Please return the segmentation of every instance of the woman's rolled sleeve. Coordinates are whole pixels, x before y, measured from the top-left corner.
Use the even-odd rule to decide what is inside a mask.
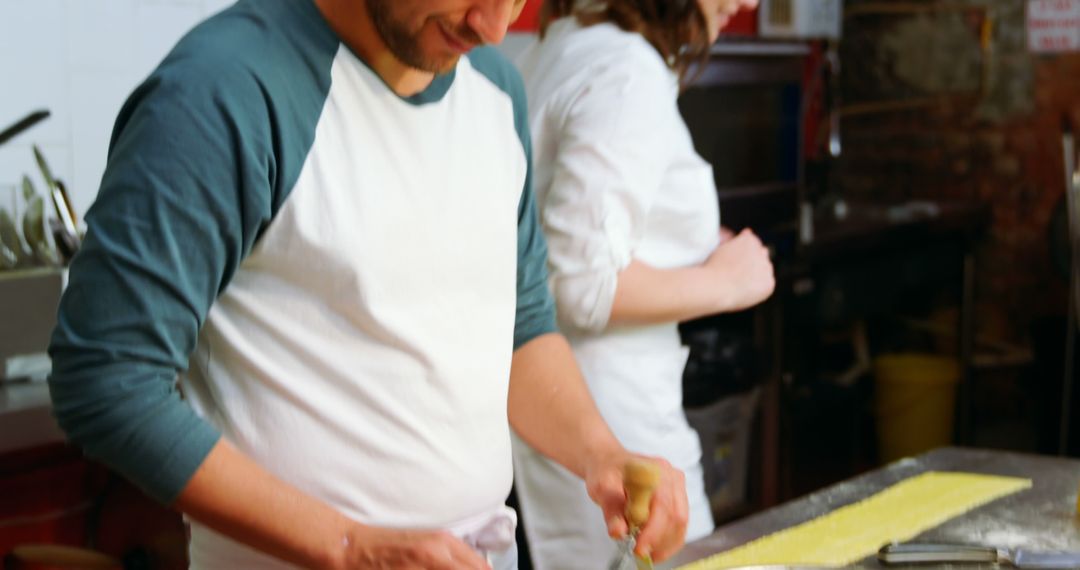
[[[607,327],[618,284],[618,274],[630,264],[645,229],[647,216],[664,174],[664,156],[671,147],[661,134],[674,105],[671,95],[672,76],[662,69],[644,71],[632,62],[600,69],[586,91],[574,95],[566,114],[549,190],[543,196],[542,221],[549,248],[550,280],[561,326],[570,330],[597,332]]]

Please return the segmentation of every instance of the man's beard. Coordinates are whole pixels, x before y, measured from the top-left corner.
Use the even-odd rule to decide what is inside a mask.
[[[389,6],[396,0],[365,0],[369,13],[378,32],[392,54],[400,61],[410,67],[433,73],[447,73],[455,67],[459,58],[455,56],[438,59],[425,56],[415,36],[419,31],[412,33],[400,22],[394,20]]]

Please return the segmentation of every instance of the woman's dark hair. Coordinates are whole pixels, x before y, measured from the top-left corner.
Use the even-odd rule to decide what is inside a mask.
[[[583,8],[576,6],[576,0],[545,0],[540,17],[540,37],[542,38],[549,24],[556,19],[573,15],[584,26],[605,22],[611,22],[626,31],[641,34],[660,54],[668,65],[679,74],[680,81],[686,84],[686,71],[696,63],[704,63],[709,54],[710,44],[706,21],[697,0],[604,0],[600,2],[592,2],[596,7]]]

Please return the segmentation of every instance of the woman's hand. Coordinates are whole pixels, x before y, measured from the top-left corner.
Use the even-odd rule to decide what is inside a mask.
[[[735,232],[731,229],[727,227],[722,226],[720,230],[720,244],[728,241],[736,236]]]
[[[721,232],[721,242],[703,264],[703,268],[709,273],[719,295],[717,312],[729,312],[742,310],[753,306],[767,299],[772,293],[775,287],[774,271],[768,250],[751,230],[745,229],[733,237],[725,239],[724,231]]]
[[[601,507],[608,525],[609,535],[615,539],[623,539],[630,530],[626,517],[627,495],[623,479],[624,466],[630,461],[643,459],[656,464],[660,469],[660,479],[651,499],[649,517],[637,536],[635,553],[641,556],[651,556],[654,561],[662,561],[674,555],[684,544],[689,514],[684,474],[663,459],[621,452],[607,456],[598,456],[586,466],[585,480],[588,492],[593,501]]]
[[[398,530],[358,525],[346,538],[343,551],[343,560],[336,566],[344,570],[490,570],[490,566],[482,556],[456,537],[445,531]]]

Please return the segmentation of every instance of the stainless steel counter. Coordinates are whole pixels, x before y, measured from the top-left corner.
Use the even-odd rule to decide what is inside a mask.
[[[1032,479],[1032,488],[984,505],[920,535],[916,540],[984,545],[1002,548],[1023,547],[1044,550],[1080,550],[1080,518],[1076,510],[1078,488],[1080,484],[1080,460],[963,448],[942,448],[914,458],[906,459],[722,527],[708,537],[687,545],[679,555],[665,563],[661,568],[672,568],[728,550],[769,534],[807,521],[868,497],[902,480],[927,471],[957,471],[1022,477]],[[879,565],[872,555],[859,564],[873,567]],[[981,566],[963,565],[970,570]]]

